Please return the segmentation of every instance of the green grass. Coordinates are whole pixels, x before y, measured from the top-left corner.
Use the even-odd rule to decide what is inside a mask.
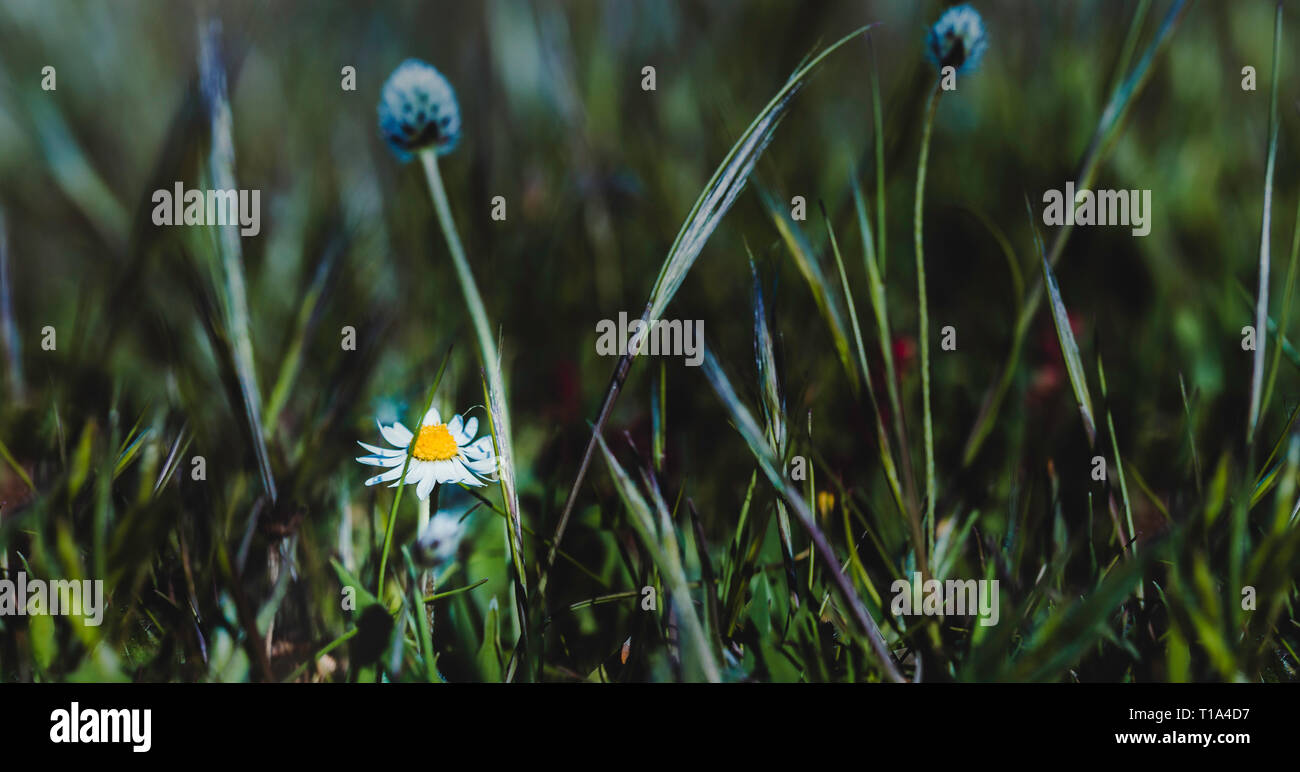
[[[1300,121],[1287,109],[1300,86],[1282,62],[1300,22],[1270,5],[1161,2],[1106,4],[978,4],[991,33],[985,61],[951,93],[938,92],[920,33],[941,13],[941,3],[757,3],[738,15],[707,3],[459,4],[296,12],[291,25],[231,8],[219,26],[154,0],[68,26],[45,2],[14,0],[0,14],[0,576],[103,580],[110,602],[100,627],[69,617],[0,615],[0,681],[455,682],[1296,681],[1300,558],[1300,358],[1294,350],[1298,225],[1283,276],[1270,276],[1273,210],[1300,209],[1300,183],[1287,163],[1300,139]],[[475,416],[502,463],[484,488],[443,485],[424,503],[402,488],[366,487],[357,441],[429,409]],[[455,152],[399,163],[377,135],[374,110],[384,78],[408,55],[435,63],[457,88],[464,139]],[[262,233],[242,239],[235,227],[154,227],[150,192],[182,180],[189,186],[261,189]],[[1072,179],[1079,189],[1152,189],[1152,232],[1041,226],[1040,194]],[[598,356],[593,327],[616,315],[705,321],[703,359]],[[999,622],[895,612],[895,581],[926,578],[998,581]],[[431,559],[415,537],[429,520],[465,528],[448,553]],[[1241,90],[1239,68],[1272,61],[1267,93]],[[47,60],[58,64],[58,90],[44,92],[36,75]],[[357,66],[357,91],[338,87],[343,65]],[[936,346],[936,330],[956,328],[957,350]],[[505,222],[488,215],[495,195],[509,202]],[[1257,349],[1242,350],[1242,327],[1258,327]],[[645,65],[657,67],[657,90],[640,89]]]

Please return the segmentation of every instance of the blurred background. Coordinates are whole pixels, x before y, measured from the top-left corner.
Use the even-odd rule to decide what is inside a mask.
[[[947,6],[939,2],[116,2],[7,0],[0,9],[0,302],[5,398],[0,405],[0,571],[106,580],[112,605],[101,629],[34,617],[0,619],[0,674],[4,679],[283,680],[423,679],[409,652],[415,628],[372,632],[339,603],[349,575],[373,592],[391,490],[364,487],[357,441],[379,443],[375,420],[410,422],[452,344],[435,404],[447,415],[485,403],[471,327],[418,163],[399,163],[377,133],[376,104],[385,78],[408,56],[435,64],[457,90],[463,141],[440,164],[453,211],[492,323],[501,335],[524,523],[528,588],[534,586],[615,362],[595,353],[597,321],[640,313],[676,233],[728,148],[810,52],[870,22],[880,26],[830,55],[800,92],[749,182],[669,307],[669,318],[703,319],[708,343],[752,411],[757,404],[751,249],[775,334],[792,451],[813,460],[826,532],[849,561],[845,532],[862,535],[860,589],[879,620],[890,581],[916,567],[881,472],[870,406],[853,394],[818,305],[757,191],[780,204],[805,196],[809,218],[800,224],[836,294],[840,292],[820,202],[836,232],[874,368],[880,361],[851,190],[856,178],[877,210],[872,70],[880,83],[887,230],[882,263],[903,403],[914,441],[921,429],[912,215],[923,110],[936,74],[924,57],[925,32]],[[891,621],[887,634],[901,661],[924,649],[929,678],[964,680],[1293,680],[1295,540],[1271,539],[1272,486],[1244,503],[1300,400],[1299,357],[1285,355],[1253,451],[1243,445],[1252,366],[1240,329],[1252,324],[1268,142],[1274,3],[1195,3],[1169,32],[1094,177],[1097,188],[1152,190],[1151,235],[1134,239],[1127,228],[1076,228],[1055,269],[1099,407],[1096,357],[1104,355],[1107,399],[1139,541],[1165,544],[1123,589],[1107,585],[1125,541],[1107,513],[1048,309],[1039,307],[986,442],[963,464],[972,427],[1007,358],[1020,305],[1042,277],[1026,205],[1075,178],[1108,98],[1157,37],[1170,2],[979,2],[990,44],[981,64],[940,101],[931,142],[924,226],[929,294],[939,533],[951,546],[953,576],[1002,579],[1002,624],[987,634],[968,625]],[[870,680],[878,676],[863,644],[846,642],[797,528],[793,546],[808,587],[787,586],[771,491],[719,400],[699,370],[670,359],[637,361],[604,435],[630,468],[653,447],[652,389],[662,377],[665,449],[658,477],[670,507],[682,491],[698,510],[698,532],[682,506],[675,516],[692,581],[707,587],[708,555],[738,585],[743,609],[716,636],[730,680]],[[524,662],[498,489],[444,491],[438,505],[467,526],[453,563],[438,568],[440,591],[487,582],[434,604],[433,645],[447,680],[670,680],[678,677],[672,613],[642,614],[637,590],[657,581],[599,456],[587,476],[545,596],[532,592],[524,625],[534,631]],[[208,228],[155,228],[149,218],[155,188],[210,188],[211,122],[199,84],[200,39],[210,30],[227,80],[237,187],[261,190],[261,234],[239,240],[251,368],[237,369],[242,339],[224,323],[223,249]],[[1300,191],[1298,89],[1288,42],[1300,36],[1300,13],[1284,17],[1272,238],[1274,314],[1280,306]],[[1260,626],[1232,613],[1253,554],[1271,583]],[[402,500],[394,544],[415,538],[414,495]],[[407,571],[399,558],[384,597],[399,605]],[[256,423],[239,397],[249,375],[262,405]],[[1117,594],[1100,607],[1077,608],[1097,588]],[[938,329],[955,327],[957,351],[939,350]],[[507,199],[506,221],[490,219],[493,196]],[[1098,450],[1115,469],[1110,433],[1101,432]],[[1245,65],[1257,69],[1257,91],[1241,89]],[[642,90],[643,66],[655,67],[656,90]],[[195,455],[206,459],[206,480],[191,479]],[[57,88],[42,89],[44,66],[55,67]],[[356,329],[356,351],[339,345],[347,326]],[[342,89],[343,67],[355,67],[355,90]],[[921,473],[920,441],[907,450]]]

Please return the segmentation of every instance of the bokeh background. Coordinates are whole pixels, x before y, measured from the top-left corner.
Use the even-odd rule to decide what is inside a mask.
[[[1152,190],[1151,235],[1137,239],[1125,228],[1076,228],[1055,270],[1099,405],[1096,358],[1104,354],[1107,397],[1143,558],[1126,585],[1115,587],[1124,539],[1105,510],[1115,486],[1097,483],[1048,308],[1037,311],[992,433],[969,465],[962,455],[986,392],[1006,360],[1019,305],[1042,276],[1025,205],[1074,177],[1112,91],[1155,40],[1169,2],[982,2],[990,47],[981,65],[940,102],[931,145],[925,215],[940,532],[953,546],[952,577],[1001,579],[1002,622],[989,632],[962,620],[884,620],[889,581],[913,570],[905,528],[883,484],[870,405],[854,395],[812,294],[757,193],[809,202],[802,228],[838,294],[822,202],[842,250],[872,362],[880,366],[850,182],[876,203],[872,73],[880,80],[887,224],[884,272],[903,400],[914,441],[921,426],[912,210],[923,108],[936,74],[924,57],[925,30],[945,9],[941,2],[114,2],[7,0],[0,9],[0,230],[5,398],[0,405],[0,571],[106,579],[113,602],[99,629],[46,618],[0,618],[0,674],[6,680],[421,679],[408,622],[373,634],[340,605],[344,571],[373,592],[391,490],[364,488],[357,441],[378,442],[375,421],[411,420],[450,344],[454,344],[435,404],[456,413],[485,402],[471,328],[418,164],[399,164],[378,135],[375,106],[385,77],[407,56],[437,65],[458,91],[464,139],[440,164],[453,210],[504,356],[526,536],[527,586],[535,583],[615,361],[595,354],[596,322],[640,311],[681,222],[729,147],[811,50],[876,21],[872,34],[834,52],[801,90],[750,181],[671,304],[669,317],[704,320],[707,340],[751,410],[758,404],[750,249],[775,330],[793,454],[813,459],[822,520],[845,563],[851,532],[867,578],[853,577],[910,674],[921,651],[929,680],[1292,680],[1295,676],[1295,540],[1270,525],[1290,466],[1259,487],[1300,401],[1300,358],[1286,354],[1254,447],[1244,442],[1252,365],[1240,329],[1252,323],[1267,154],[1274,3],[1197,3],[1179,17],[1096,174],[1097,187]],[[732,680],[872,680],[880,676],[863,642],[846,633],[797,528],[795,587],[782,569],[773,492],[761,475],[745,508],[755,461],[702,373],[673,358],[637,362],[604,435],[630,469],[653,447],[652,387],[662,376],[665,450],[658,477],[670,506],[683,491],[698,510],[699,532],[681,506],[674,517],[700,609],[707,607],[705,565],[740,580],[743,608],[717,635],[717,655]],[[594,461],[546,593],[528,598],[529,650],[512,664],[520,630],[502,517],[486,504],[471,511],[455,565],[441,567],[441,590],[486,583],[433,604],[438,671],[448,680],[670,680],[681,677],[674,613],[640,611],[638,588],[658,581],[601,459]],[[198,84],[200,35],[219,23],[239,187],[261,190],[261,234],[241,240],[249,335],[276,504],[267,501],[222,322],[218,246],[205,229],[158,229],[149,222],[153,189],[203,185],[211,138]],[[1279,313],[1299,194],[1300,76],[1292,64],[1300,14],[1284,16],[1273,228],[1273,314]],[[1241,588],[1230,579],[1259,563],[1261,612],[1237,612]],[[414,495],[403,499],[394,543],[415,538]],[[460,516],[476,499],[449,489],[438,505]],[[399,605],[408,579],[400,561],[383,597]],[[957,351],[939,351],[938,328],[956,327]],[[507,198],[507,221],[490,219],[492,197]],[[192,456],[206,458],[207,480],[189,479]],[[1258,91],[1241,89],[1244,65],[1257,68]],[[56,67],[57,90],[41,90],[43,66]],[[351,629],[363,631],[321,657],[315,654]],[[343,327],[356,328],[357,350],[341,350]],[[656,67],[656,91],[640,88],[645,65]],[[356,90],[341,89],[343,67],[356,67]],[[45,326],[56,328],[57,349],[41,348]],[[1105,430],[1097,453],[1115,462]]]

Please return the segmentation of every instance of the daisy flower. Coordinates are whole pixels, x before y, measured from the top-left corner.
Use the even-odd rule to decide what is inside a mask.
[[[474,440],[479,419],[472,417],[465,421],[459,413],[444,425],[437,410],[431,408],[425,415],[416,435],[399,422],[387,426],[377,421],[381,435],[394,448],[386,448],[358,442],[373,455],[358,457],[357,462],[373,466],[389,467],[388,471],[364,481],[367,486],[385,482],[393,482],[389,487],[397,487],[409,451],[410,461],[404,483],[417,485],[417,496],[422,501],[426,500],[437,483],[460,483],[480,487],[495,472],[497,463],[490,434]]]
[[[967,3],[948,9],[929,30],[926,43],[927,55],[936,68],[953,66],[958,73],[969,71],[977,66],[988,45],[984,23],[978,11]]]

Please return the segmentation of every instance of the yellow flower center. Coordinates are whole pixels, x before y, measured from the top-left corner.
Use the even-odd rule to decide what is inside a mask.
[[[421,426],[416,438],[412,454],[416,459],[424,461],[446,461],[457,457],[459,451],[458,446],[446,425],[442,424]]]

